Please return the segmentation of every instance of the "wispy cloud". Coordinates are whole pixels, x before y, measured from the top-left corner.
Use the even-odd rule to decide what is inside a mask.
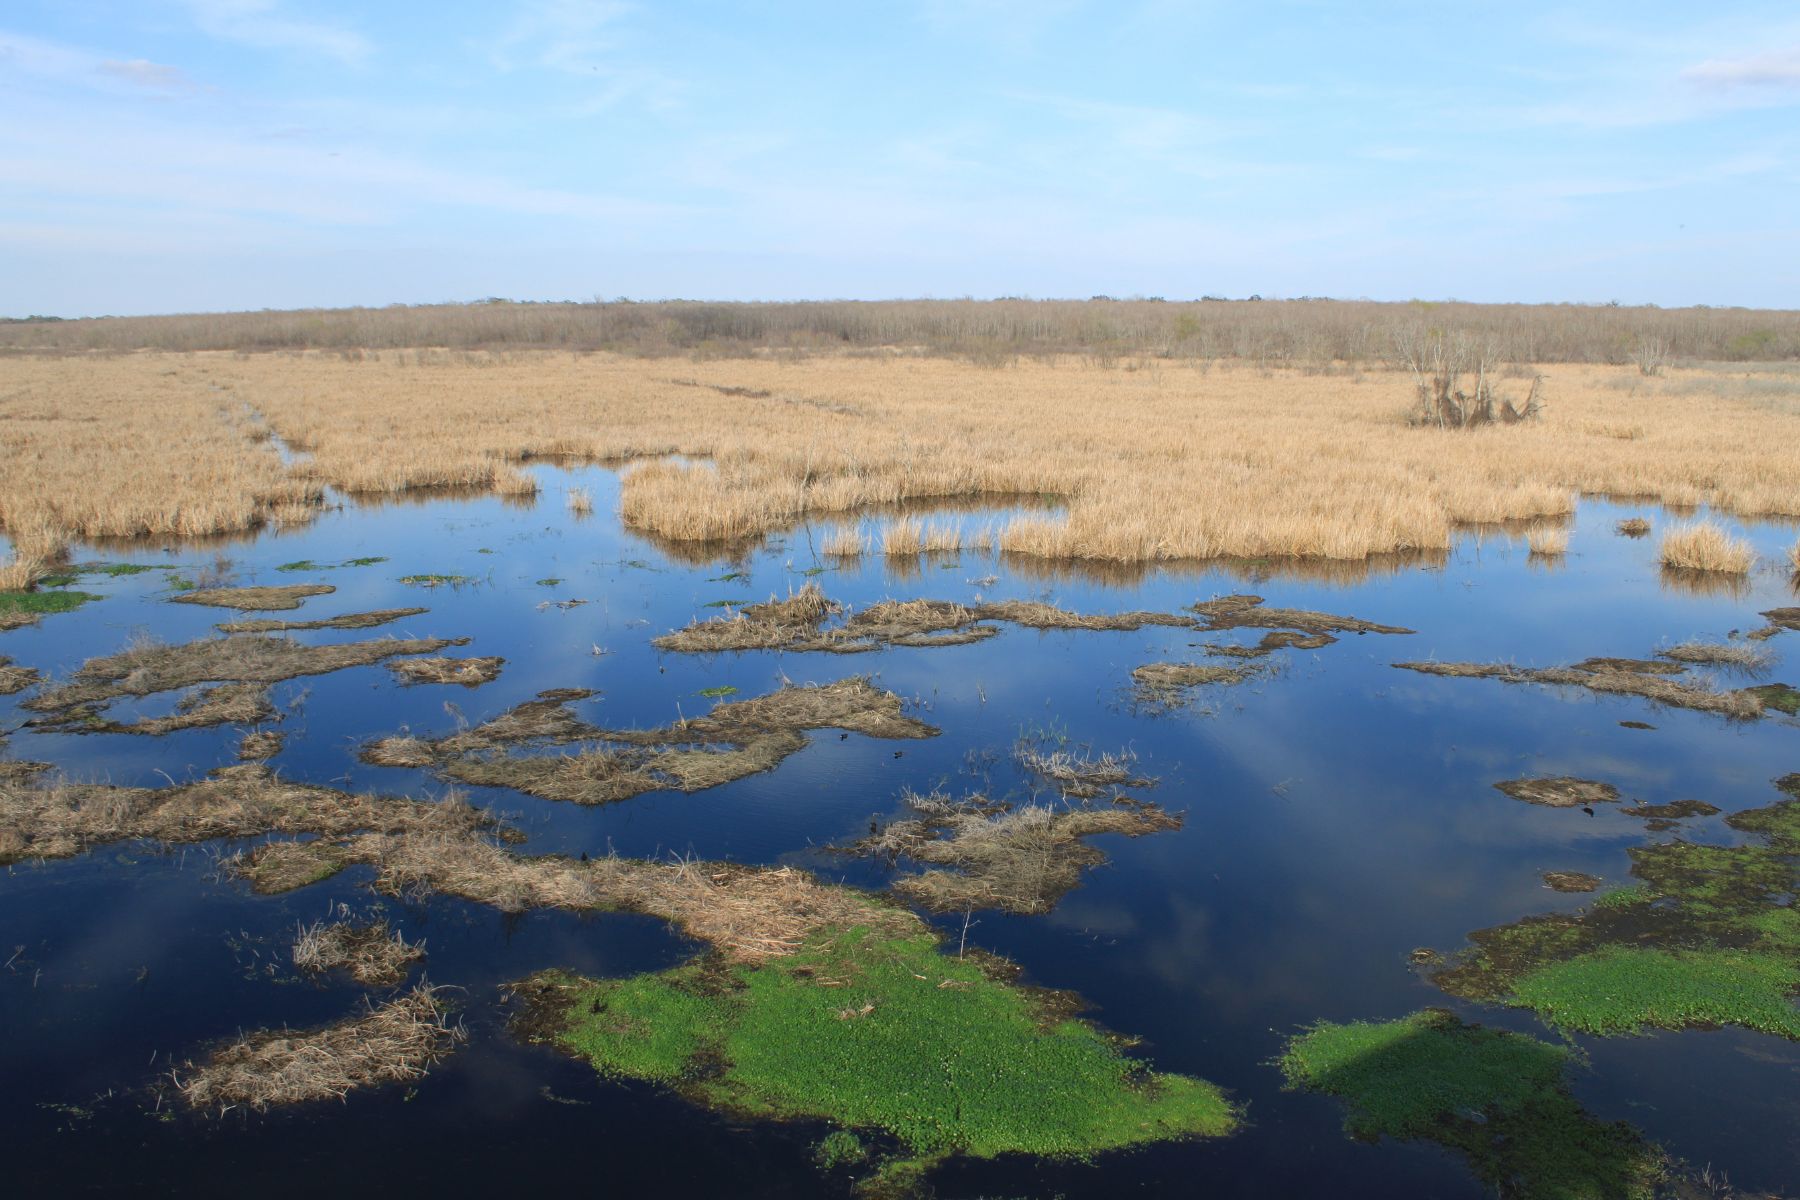
[[[318,55],[351,65],[364,61],[373,50],[369,41],[356,31],[318,22],[292,18],[284,13],[277,0],[179,0],[199,28],[210,37],[258,48]]]
[[[681,82],[644,63],[642,54],[633,50],[630,20],[638,11],[635,5],[617,0],[528,0],[496,41],[491,57],[497,67],[509,71],[535,66],[592,83],[595,90],[574,109],[580,115],[593,115],[632,99],[657,109],[673,107],[681,90]]]
[[[197,85],[180,68],[139,58],[128,60],[102,60],[96,68],[100,73],[148,90],[162,92],[180,92],[194,90]]]
[[[1784,49],[1741,57],[1709,59],[1682,72],[1683,78],[1705,87],[1723,89],[1758,88],[1800,89],[1800,44]]]

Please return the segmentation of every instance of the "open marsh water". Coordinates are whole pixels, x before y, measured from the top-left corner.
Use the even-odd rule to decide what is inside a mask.
[[[502,677],[482,687],[402,686],[383,665],[277,684],[288,742],[270,765],[289,778],[399,794],[442,794],[430,774],[360,764],[362,743],[404,729],[430,736],[485,719],[550,687],[597,689],[577,711],[603,727],[661,725],[712,706],[702,689],[730,686],[742,697],[869,672],[943,734],[900,743],[821,731],[775,771],[697,793],[658,792],[599,808],[543,801],[502,789],[468,789],[471,801],[514,815],[536,852],[680,855],[805,866],[861,886],[882,886],[885,867],[824,852],[898,813],[903,789],[1025,794],[1010,751],[1021,734],[1052,733],[1101,752],[1130,748],[1159,787],[1139,793],[1186,817],[1180,831],[1097,841],[1111,858],[1045,917],[978,913],[968,940],[1022,963],[1030,982],[1078,991],[1157,1068],[1211,1079],[1245,1106],[1248,1122],[1232,1137],[1104,1156],[1091,1164],[953,1161],[933,1176],[939,1195],[1483,1196],[1458,1157],[1429,1144],[1350,1141],[1335,1099],[1283,1090],[1271,1058],[1307,1022],[1387,1019],[1446,1003],[1469,1019],[1553,1038],[1529,1013],[1453,1002],[1408,967],[1413,948],[1461,949],[1468,931],[1589,902],[1544,888],[1542,870],[1577,870],[1625,882],[1628,849],[1659,836],[1605,804],[1593,816],[1509,800],[1492,783],[1537,773],[1602,779],[1651,804],[1696,797],[1732,812],[1777,800],[1770,779],[1800,769],[1800,728],[1776,718],[1745,725],[1626,698],[1403,673],[1392,662],[1428,658],[1552,665],[1758,627],[1757,610],[1795,602],[1788,578],[1764,568],[1741,591],[1705,594],[1664,585],[1654,562],[1655,540],[1617,537],[1616,519],[1657,509],[1583,501],[1561,566],[1532,564],[1521,539],[1466,537],[1445,561],[1332,580],[1214,570],[1128,572],[1110,581],[969,552],[906,568],[877,556],[841,568],[813,553],[829,523],[792,530],[736,557],[689,565],[619,528],[611,471],[535,466],[545,489],[533,505],[479,497],[346,505],[309,527],[214,548],[143,546],[77,555],[198,570],[224,552],[240,584],[331,583],[338,591],[276,616],[299,619],[417,604],[431,611],[376,630],[298,632],[317,643],[383,636],[469,636],[460,654],[504,656]],[[648,917],[537,912],[513,918],[457,899],[377,900],[360,868],[285,896],[259,897],[215,872],[217,848],[126,845],[0,874],[0,1113],[10,1191],[316,1195],[390,1188],[460,1194],[555,1186],[631,1196],[839,1195],[810,1162],[822,1125],[750,1123],[709,1114],[648,1086],[604,1081],[584,1064],[508,1036],[501,986],[545,966],[615,976],[674,965],[697,948]],[[1200,661],[1200,641],[1255,641],[1261,631],[1038,632],[1009,625],[984,643],[861,654],[659,654],[648,639],[735,602],[785,595],[810,579],[857,608],[883,598],[1042,598],[1079,612],[1171,610],[1229,592],[1416,629],[1412,636],[1348,635],[1316,652],[1277,651],[1249,684],[1196,690],[1194,707],[1155,713],[1133,702],[1130,669],[1152,661]],[[285,1111],[198,1116],[157,1103],[149,1087],[171,1065],[245,1029],[322,1024],[348,1014],[364,989],[295,979],[288,957],[295,925],[330,916],[336,904],[383,915],[427,948],[429,980],[459,988],[470,1042],[420,1082]],[[1628,1120],[1679,1158],[1725,1171],[1741,1190],[1800,1187],[1800,1045],[1728,1029],[1579,1042],[1574,1093],[1597,1117]],[[229,611],[173,603],[163,572],[78,582],[104,600],[0,637],[0,653],[58,677],[146,631],[170,643],[205,636]],[[234,762],[238,728],[149,736],[13,733],[6,755],[51,762],[74,778],[154,786]],[[1800,683],[1800,632],[1764,643],[1780,657],[1769,677]],[[1778,559],[1792,527],[1744,526],[1764,559]],[[1679,837],[1735,843],[1721,816],[1687,822]],[[471,585],[422,589],[397,581],[410,573],[467,574]],[[283,573],[281,563],[374,557],[382,564]],[[562,503],[572,484],[594,492],[595,516],[579,520]],[[16,726],[25,694],[0,700],[0,721]],[[168,696],[115,711],[167,712]],[[955,515],[973,528],[995,520],[992,511]]]

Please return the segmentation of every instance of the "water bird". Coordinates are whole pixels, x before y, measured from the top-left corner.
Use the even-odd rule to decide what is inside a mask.
[[[893,753],[893,757],[897,759],[903,756],[903,751],[895,750]]]

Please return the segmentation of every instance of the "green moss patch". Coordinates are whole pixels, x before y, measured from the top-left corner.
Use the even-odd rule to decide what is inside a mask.
[[[0,629],[13,628],[34,622],[41,616],[71,611],[90,601],[103,598],[92,593],[65,590],[43,591],[0,591]]]
[[[1346,1102],[1346,1131],[1361,1139],[1429,1140],[1460,1153],[1486,1186],[1521,1200],[1629,1200],[1651,1196],[1663,1174],[1661,1154],[1626,1124],[1601,1122],[1581,1108],[1568,1093],[1564,1079],[1568,1051],[1522,1035],[1464,1024],[1443,1010],[1429,1010],[1386,1023],[1319,1024],[1291,1040],[1278,1063],[1290,1085],[1335,1096]]]
[[[1090,1025],[1053,1009],[1039,993],[1014,985],[973,961],[940,955],[932,933],[900,936],[836,927],[812,936],[798,952],[755,965],[732,964],[711,956],[665,972],[597,982],[549,972],[520,985],[546,1018],[536,1027],[607,1075],[662,1083],[709,1107],[758,1118],[825,1118],[844,1128],[884,1131],[920,1160],[961,1153],[985,1158],[1010,1152],[1069,1158],[1161,1140],[1228,1134],[1239,1118],[1219,1088],[1198,1079],[1153,1072]]]
[[[420,573],[400,577],[398,582],[410,585],[430,587],[441,586],[458,586],[474,582],[473,577],[455,574]]]
[[[1789,716],[1800,715],[1800,691],[1784,683],[1776,683],[1745,689],[1758,698],[1766,710],[1778,712]]]
[[[1800,976],[1800,796],[1726,818],[1727,825],[1764,840],[1730,848],[1673,841],[1631,850],[1633,885],[1602,894],[1586,912],[1537,916],[1471,934],[1472,948],[1434,977],[1439,986],[1457,996],[1530,1008],[1555,1027],[1604,1035],[1636,1033],[1647,1027],[1672,1029],[1733,1024],[1800,1040],[1800,1011],[1794,1004]]]

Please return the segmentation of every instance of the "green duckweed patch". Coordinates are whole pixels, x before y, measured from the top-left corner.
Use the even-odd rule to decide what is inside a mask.
[[[1565,1084],[1568,1050],[1523,1035],[1465,1024],[1443,1010],[1426,1010],[1398,1020],[1379,1023],[1319,1024],[1292,1039],[1278,1062],[1290,1087],[1330,1094],[1345,1102],[1345,1130],[1359,1139],[1429,1140],[1461,1154],[1484,1185],[1522,1200],[1648,1200],[1664,1175],[1662,1154],[1627,1125],[1598,1121],[1571,1097]]]
[[[1800,691],[1784,683],[1776,683],[1746,689],[1760,700],[1766,710],[1777,712],[1790,716],[1800,715]]]
[[[1238,1125],[1238,1113],[1220,1090],[1203,1080],[1158,1072],[1122,1053],[1108,1037],[978,963],[941,954],[934,933],[896,935],[840,926],[816,933],[796,953],[748,966],[708,956],[668,971],[600,982],[547,971],[519,985],[542,1018],[533,1028],[610,1076],[656,1082],[709,1107],[756,1118],[825,1118],[848,1130],[880,1131],[898,1140],[915,1162],[960,1153],[983,1158],[1014,1152],[1067,1158],[1168,1139],[1226,1135]]]
[[[1585,912],[1536,916],[1471,934],[1472,947],[1435,976],[1436,984],[1456,996],[1529,1008],[1556,1028],[1605,1035],[1634,1034],[1643,1030],[1736,1025],[1800,1040],[1800,1012],[1793,999],[1800,990],[1800,857],[1800,798],[1787,777],[1776,782],[1791,798],[1726,817],[1726,825],[1763,840],[1737,846],[1711,846],[1677,840],[1631,849],[1633,884],[1601,894]]]
[[[701,689],[697,694],[702,697],[711,698],[720,698],[736,694],[740,689],[730,685],[721,685]]]
[[[73,573],[81,575],[101,575],[109,577],[121,577],[132,576],[153,571],[160,568],[149,564],[127,563],[113,563],[95,562],[76,565],[71,569]]]

